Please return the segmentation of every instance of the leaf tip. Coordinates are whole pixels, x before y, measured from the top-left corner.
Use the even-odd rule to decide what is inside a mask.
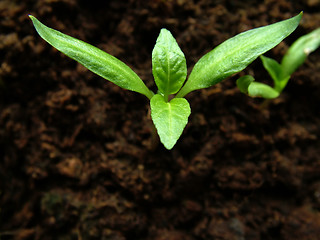
[[[296,16],[299,20],[299,22],[300,22],[303,16],[303,11],[302,11]]]
[[[35,24],[37,20],[33,15],[29,14],[28,13],[28,17],[32,20],[33,24]]]

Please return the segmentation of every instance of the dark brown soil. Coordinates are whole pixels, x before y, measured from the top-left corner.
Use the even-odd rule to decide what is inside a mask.
[[[190,71],[200,57],[223,41],[243,31],[289,18],[304,10],[304,18],[298,29],[288,39],[266,54],[280,61],[287,48],[294,40],[318,27],[320,18],[320,2],[316,0],[264,0],[231,1],[225,0],[126,0],[122,1],[50,0],[0,0],[0,240],[16,239],[55,240],[209,240],[317,240],[320,235],[320,72],[319,50],[312,54],[304,65],[295,73],[281,96],[266,107],[261,107],[262,100],[249,98],[237,90],[235,81],[239,75],[232,77],[209,89],[194,92],[186,96],[193,109],[187,127],[174,149],[168,152],[161,144],[154,150],[150,150],[152,135],[151,121],[148,117],[148,100],[142,95],[124,90],[95,75],[48,45],[37,35],[27,14],[32,14],[47,25],[99,47],[129,64],[148,85],[155,91],[151,70],[151,52],[160,29],[165,26],[173,33],[186,56]],[[254,74],[257,80],[271,83],[259,59],[242,72]]]

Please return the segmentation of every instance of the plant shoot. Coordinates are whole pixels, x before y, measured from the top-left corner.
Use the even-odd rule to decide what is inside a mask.
[[[259,82],[255,82],[253,77],[248,75],[242,77],[237,80],[237,84],[240,91],[247,94],[252,97],[260,97],[264,98],[269,99],[277,98],[286,86],[291,76],[305,61],[309,54],[316,50],[320,45],[320,28],[319,28],[299,38],[291,45],[286,53],[282,59],[281,63],[279,63],[275,60],[271,58],[263,56],[264,55],[260,56],[264,67],[272,78],[274,83],[274,87]]]
[[[181,135],[187,123],[191,110],[188,101],[183,97],[192,91],[213,86],[228,77],[243,70],[253,61],[260,56],[277,45],[297,28],[302,16],[301,12],[298,16],[266,26],[253,29],[239,34],[227,40],[202,57],[195,65],[189,77],[187,79],[187,69],[186,60],[184,55],[175,39],[167,29],[161,29],[152,53],[152,71],[156,85],[158,90],[156,94],[149,90],[142,80],[133,70],[120,60],[101,50],[87,43],[64,34],[58,31],[48,27],[43,24],[34,17],[29,15],[37,31],[42,38],[58,50],[80,63],[91,71],[121,87],[144,95],[150,100],[151,116],[156,129],[162,143],[168,150],[172,149]]]

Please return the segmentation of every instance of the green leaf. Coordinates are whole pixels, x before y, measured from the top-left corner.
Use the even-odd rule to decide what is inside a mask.
[[[147,96],[150,100],[153,94],[138,76],[131,68],[121,61],[109,54],[89,44],[50,28],[44,25],[33,16],[29,15],[37,31],[42,38],[58,50],[62,52],[71,58],[77,61],[93,72],[102,77],[125,89],[126,89],[140,93]]]
[[[290,79],[290,75],[285,74],[281,65],[276,61],[274,59],[263,56],[260,56],[261,59],[264,67],[266,69],[273,80],[274,82],[274,89],[280,93],[284,88],[287,84],[288,80]]]
[[[248,94],[248,88],[251,83],[254,82],[254,78],[253,77],[249,75],[247,75],[240,77],[236,82],[236,83],[239,89],[242,93]]]
[[[258,57],[278,44],[286,37],[296,29],[302,17],[302,12],[300,14],[292,18],[266,26],[250,30],[239,34],[234,37],[227,40],[205,55],[196,63],[187,81],[178,94],[177,97],[182,97],[194,90],[209,87],[221,81],[227,77],[242,70]]]
[[[282,69],[280,64],[275,60],[271,58],[261,55],[260,57],[262,61],[264,67],[268,72],[271,77],[274,81],[275,82],[279,81],[281,77],[282,73]]]
[[[189,104],[186,99],[182,98],[173,98],[170,102],[166,102],[162,95],[157,94],[152,97],[150,102],[151,110],[151,116],[154,124],[157,130],[160,140],[163,144],[168,150],[172,149],[181,135],[188,121],[188,118],[191,112]]]
[[[299,66],[303,64],[309,54],[317,49],[320,45],[320,28],[317,29],[299,38],[292,44],[283,58],[281,64],[284,71],[287,75],[290,75],[295,72],[295,71]]]
[[[170,32],[166,29],[161,29],[161,30],[152,53],[152,69],[154,78],[158,88],[160,92],[167,98],[168,95],[177,93],[182,86],[186,78],[187,74],[187,69],[185,56],[179,47],[176,41]]]
[[[261,97],[266,99],[270,99],[275,98],[279,96],[279,92],[274,89],[271,87],[263,83],[257,82],[253,82],[249,85],[248,90],[248,95],[252,97]]]

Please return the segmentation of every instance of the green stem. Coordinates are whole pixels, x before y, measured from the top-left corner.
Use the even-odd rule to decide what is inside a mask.
[[[187,90],[186,92],[185,87],[181,87],[183,88],[177,93],[176,98],[182,98],[187,94],[191,91],[189,91]]]
[[[148,94],[145,95],[150,101],[151,99],[154,95],[153,91],[152,91],[148,89],[149,93],[148,91]]]

